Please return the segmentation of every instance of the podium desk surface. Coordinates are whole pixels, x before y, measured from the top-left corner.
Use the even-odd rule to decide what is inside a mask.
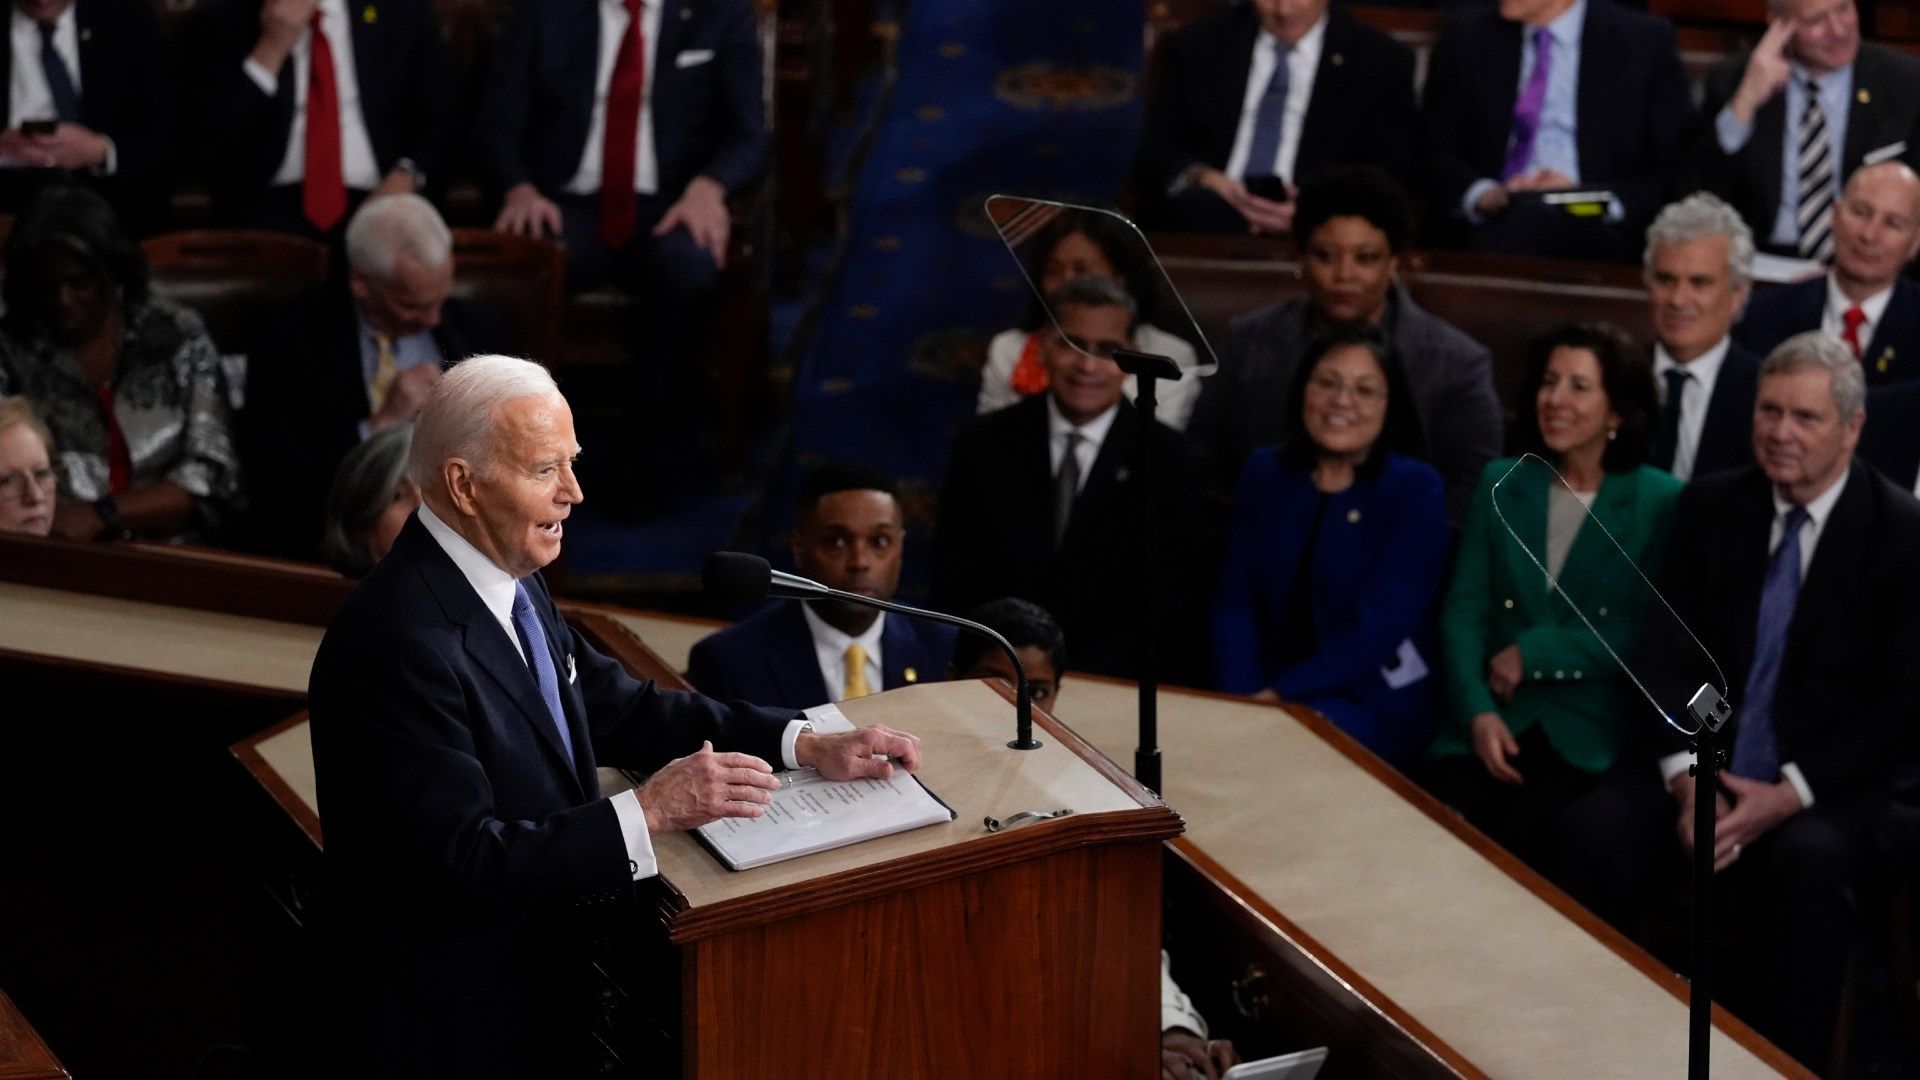
[[[1490,1077],[1622,1078],[1685,1075],[1689,1010],[1683,999],[1359,764],[1328,737],[1279,708],[1200,693],[1162,690],[1159,709],[1164,795],[1188,825],[1185,839],[1443,1042]],[[1074,677],[1059,699],[1059,717],[1114,760],[1131,760],[1137,742],[1135,686]],[[1778,1077],[1779,1071],[1717,1026],[1711,1050],[1714,1077]]]
[[[86,665],[201,680],[255,689],[304,694],[313,657],[323,632],[319,627],[267,619],[0,581],[0,651]]]
[[[1014,709],[1006,696],[983,681],[922,684],[839,704],[842,711],[857,727],[878,723],[917,735],[924,755],[918,778],[957,814],[954,820],[750,870],[729,871],[688,833],[656,837],[655,850],[661,877],[685,901],[686,910],[670,920],[673,939],[685,940],[737,926],[747,908],[773,909],[792,915],[810,902],[820,907],[861,897],[864,886],[888,877],[896,884],[915,873],[901,861],[946,863],[942,877],[965,871],[966,849],[983,858],[1019,847],[1075,847],[1105,841],[1170,838],[1178,833],[1178,819],[1109,762],[1087,761],[1072,745],[1080,741],[1069,732],[1046,729],[1036,716],[1035,736],[1044,744],[1037,750],[1011,750],[1006,744],[1014,736]],[[1055,811],[1065,808],[1073,814],[990,835],[983,822],[987,816],[1005,819],[1021,811]],[[791,894],[798,903],[760,904],[776,891]]]

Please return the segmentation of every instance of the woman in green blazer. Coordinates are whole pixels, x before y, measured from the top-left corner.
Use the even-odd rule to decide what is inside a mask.
[[[1468,519],[1440,622],[1448,714],[1433,748],[1432,787],[1440,797],[1535,868],[1550,873],[1553,830],[1560,814],[1610,767],[1634,724],[1658,721],[1608,651],[1627,657],[1649,590],[1620,553],[1656,580],[1681,481],[1646,464],[1657,406],[1650,365],[1625,334],[1606,324],[1586,323],[1561,328],[1532,345],[1518,415],[1527,418],[1516,442],[1557,470],[1564,483],[1538,461],[1507,458],[1487,466]],[[1557,579],[1574,604],[1554,591],[1540,564]],[[1575,603],[1599,632],[1582,622]]]

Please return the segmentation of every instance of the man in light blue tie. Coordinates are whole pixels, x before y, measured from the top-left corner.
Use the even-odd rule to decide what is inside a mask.
[[[1865,379],[1852,350],[1831,336],[1809,331],[1780,344],[1762,365],[1754,413],[1754,466],[1697,479],[1682,494],[1662,589],[1698,645],[1671,619],[1650,620],[1636,670],[1666,713],[1676,716],[1704,680],[1729,693],[1734,717],[1719,740],[1729,757],[1721,777],[1713,856],[1723,877],[1740,879],[1742,907],[1721,911],[1751,969],[1720,985],[1751,995],[1730,1005],[1786,1051],[1817,1072],[1825,1069],[1848,960],[1860,927],[1864,893],[1881,882],[1880,840],[1893,772],[1920,717],[1920,502],[1853,456],[1865,418]],[[1641,714],[1649,748],[1665,755],[1618,776],[1579,806],[1563,886],[1617,926],[1632,927],[1659,884],[1677,884],[1681,848],[1691,848],[1695,786],[1685,742],[1649,709]],[[1717,673],[1698,659],[1702,646],[1719,663]]]
[[[358,586],[327,630],[310,678],[310,711],[327,872],[331,977],[326,986],[328,1075],[373,1077],[585,1075],[591,1035],[589,924],[580,904],[620,897],[657,872],[652,837],[721,819],[758,817],[777,786],[772,761],[846,779],[918,767],[918,741],[880,726],[826,734],[792,711],[728,704],[638,681],[562,621],[538,572],[558,557],[567,519],[581,499],[571,412],[545,369],[529,361],[487,355],[458,363],[436,384],[416,424],[408,469],[424,500],[385,558]],[[652,774],[636,789],[601,798],[594,769],[602,762]]]

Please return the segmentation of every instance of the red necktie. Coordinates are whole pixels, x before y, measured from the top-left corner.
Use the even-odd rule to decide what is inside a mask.
[[[630,22],[620,44],[608,89],[606,108],[600,193],[599,236],[608,249],[623,249],[636,232],[637,208],[634,177],[638,128],[645,75],[645,43],[642,22],[642,0],[625,0]]]
[[[1841,338],[1851,349],[1856,359],[1861,358],[1863,351],[1863,344],[1859,339],[1858,330],[1866,320],[1867,316],[1859,305],[1854,305],[1843,313],[1843,329]]]
[[[305,135],[305,164],[303,186],[303,212],[314,227],[322,233],[329,232],[345,215],[347,198],[341,167],[340,122],[335,69],[330,45],[322,28],[320,11],[316,10],[311,20],[309,77]]]
[[[102,410],[108,437],[109,492],[115,495],[122,494],[130,487],[132,475],[129,447],[118,421],[115,404],[115,390],[111,384],[98,388],[97,398]]]

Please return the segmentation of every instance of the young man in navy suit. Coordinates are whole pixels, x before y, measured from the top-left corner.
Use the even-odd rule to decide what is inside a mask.
[[[457,364],[436,384],[417,422],[408,469],[424,500],[384,558],[353,592],[327,630],[310,675],[310,711],[328,887],[327,1076],[472,1078],[587,1075],[592,1015],[590,931],[582,902],[620,898],[657,871],[651,837],[730,817],[757,817],[779,783],[769,762],[816,768],[831,778],[883,777],[920,763],[917,739],[885,728],[819,732],[791,710],[728,704],[638,681],[576,634],[560,616],[538,572],[559,555],[566,519],[582,498],[571,412],[546,370],[528,361],[488,355]],[[639,788],[600,798],[595,767],[602,761],[652,774]]]
[[[1750,463],[1752,414],[1759,367],[1759,358],[1732,342],[1729,331],[1749,295],[1754,247],[1752,232],[1734,209],[1712,194],[1697,193],[1666,207],[1650,226],[1644,260],[1654,331],[1654,372],[1662,408],[1656,431],[1653,464],[1684,480]]]
[[[839,601],[813,600],[798,602],[781,600],[771,603],[740,622],[699,642],[692,650],[688,678],[699,690],[715,698],[802,709],[944,677],[951,663],[956,632],[952,627]],[[905,541],[903,518],[894,482],[876,470],[856,464],[828,462],[813,468],[802,481],[792,549],[797,572],[838,590],[890,600],[898,587]]]
[[[1769,291],[1755,298],[1735,332],[1735,339],[1752,351],[1764,354],[1792,335],[1818,329],[1845,342],[1863,364],[1870,388],[1920,380],[1920,288],[1902,276],[1902,269],[1920,253],[1920,176],[1902,162],[1885,162],[1857,170],[1833,211],[1834,265],[1827,275]]]

